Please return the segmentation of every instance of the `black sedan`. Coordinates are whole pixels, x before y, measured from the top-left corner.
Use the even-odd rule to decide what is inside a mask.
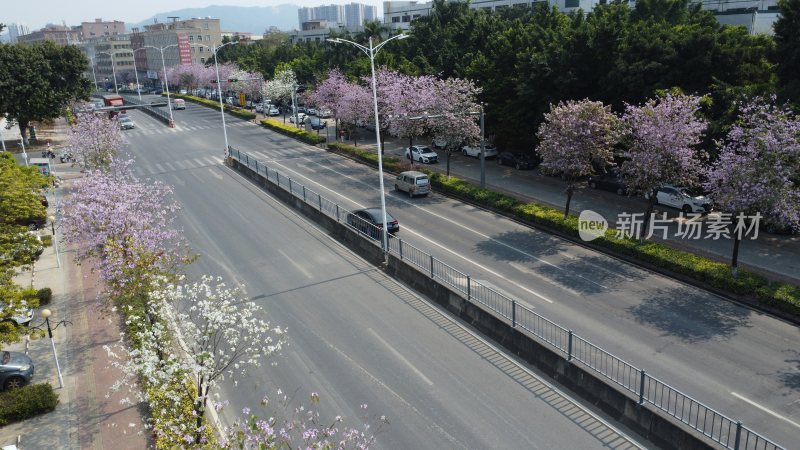
[[[589,186],[594,189],[601,189],[617,193],[619,195],[623,195],[627,193],[627,188],[617,173],[612,171],[607,173],[593,176],[589,178],[588,183]]]
[[[497,157],[498,164],[501,165],[513,166],[518,170],[526,170],[533,169],[538,165],[538,161],[534,158],[526,154],[521,153],[501,152]]]
[[[383,220],[380,206],[353,211],[346,216],[346,223],[358,231],[363,233],[375,239],[381,239],[381,231]],[[387,210],[386,214],[388,223],[387,231],[392,234],[399,232],[399,223]]]

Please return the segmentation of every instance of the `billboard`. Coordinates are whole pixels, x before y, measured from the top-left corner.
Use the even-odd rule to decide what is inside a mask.
[[[178,47],[180,64],[185,65],[192,65],[192,60],[191,47],[189,41],[188,35],[184,34],[178,34]]]
[[[147,70],[147,78],[150,79],[158,79],[158,72],[153,70]]]

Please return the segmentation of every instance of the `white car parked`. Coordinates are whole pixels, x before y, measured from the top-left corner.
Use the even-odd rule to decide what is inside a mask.
[[[434,163],[438,163],[438,154],[431,149],[427,146],[423,145],[415,145],[410,148],[406,148],[405,153],[405,157],[412,160],[428,164]]]
[[[280,110],[275,106],[269,106],[268,111],[268,115],[271,116],[276,116],[280,115]]]
[[[304,113],[297,113],[298,123],[300,124],[304,124],[306,119],[306,114]],[[293,114],[291,117],[290,115],[289,121],[292,123],[294,123],[295,118]]]
[[[480,158],[481,148],[479,144],[475,146],[462,146],[462,152],[464,156],[476,157]],[[490,144],[485,144],[484,149],[484,158],[496,157],[499,153],[497,149],[494,145]]]
[[[694,193],[688,188],[679,186],[665,185],[658,189],[656,199],[656,204],[668,206],[678,209],[685,213],[705,213],[710,211],[710,206],[711,202],[708,197]]]

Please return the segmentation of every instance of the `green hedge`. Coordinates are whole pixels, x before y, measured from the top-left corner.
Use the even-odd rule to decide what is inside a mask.
[[[292,137],[306,143],[314,145],[326,142],[326,137],[315,134],[296,127],[293,125],[287,125],[278,120],[266,118],[259,121],[263,126],[267,128],[287,136]]]
[[[212,108],[219,110],[219,102],[217,101],[189,95],[170,93],[170,97],[175,98],[180,98]],[[224,110],[232,115],[248,120],[252,120],[256,118],[256,114],[248,110],[230,105],[224,104],[223,105]],[[164,97],[166,94],[162,94]]]
[[[0,392],[0,426],[30,418],[48,412],[53,411],[59,403],[59,398],[49,383],[42,383],[25,386],[21,388],[8,391]]]
[[[673,248],[657,242],[631,239],[617,239],[615,230],[607,230],[606,235],[591,242],[613,254],[623,256],[686,276],[723,291],[756,299],[760,303],[800,317],[800,286],[778,282],[771,282],[762,276],[740,269],[737,277],[733,276],[729,266],[689,252]],[[525,203],[513,197],[477,186],[469,182],[425,169],[417,169],[428,173],[434,188],[441,192],[453,195],[495,210],[506,213],[515,218],[559,232],[578,240],[578,218],[573,215],[564,220],[563,210],[532,203]],[[375,152],[360,150],[350,145],[335,142],[327,145],[330,150],[344,153],[373,166],[377,166],[377,156]],[[392,173],[408,169],[409,164],[388,156],[384,161],[384,168]]]

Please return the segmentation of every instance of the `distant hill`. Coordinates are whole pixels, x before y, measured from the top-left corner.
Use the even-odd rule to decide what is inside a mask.
[[[181,19],[208,17],[219,19],[222,31],[250,32],[259,36],[272,26],[277,26],[280,30],[288,31],[299,27],[298,18],[298,5],[284,4],[282,5],[257,7],[221,6],[214,5],[202,8],[189,8],[160,13],[142,22],[126,24],[129,31],[134,27],[141,28],[145,25],[153,24],[154,20],[160,23],[170,22],[169,16],[177,16]]]

